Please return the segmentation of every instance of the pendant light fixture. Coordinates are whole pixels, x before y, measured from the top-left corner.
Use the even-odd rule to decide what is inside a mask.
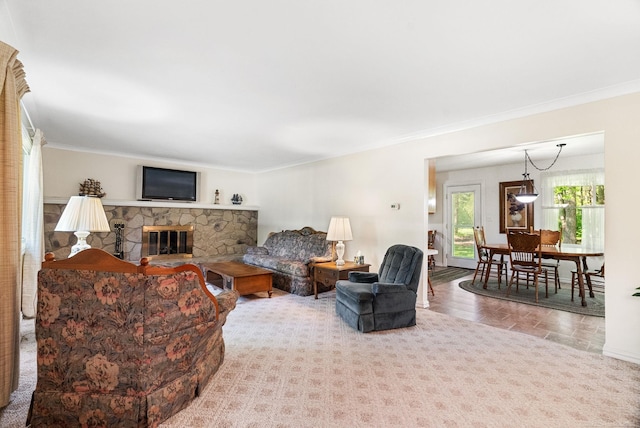
[[[535,201],[539,195],[536,188],[532,181],[528,172],[527,167],[528,154],[526,150],[525,151],[524,168],[523,179],[518,193],[515,197],[518,202],[525,203],[530,203]]]
[[[535,186],[529,175],[527,167],[528,162],[539,171],[545,171],[551,168],[556,162],[563,148],[567,144],[561,143],[555,146],[560,148],[552,163],[546,168],[539,168],[531,159],[528,154],[527,150],[525,150],[524,168],[523,179],[518,194],[515,196],[516,200],[522,203],[530,203],[535,201],[539,195]]]

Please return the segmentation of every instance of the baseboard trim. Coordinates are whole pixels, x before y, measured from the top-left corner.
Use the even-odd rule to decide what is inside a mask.
[[[631,354],[622,350],[613,349],[605,344],[603,347],[603,355],[613,358],[634,363],[636,364],[640,364],[640,355],[636,354]]]

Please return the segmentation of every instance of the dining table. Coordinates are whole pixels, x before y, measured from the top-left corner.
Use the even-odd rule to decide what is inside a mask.
[[[585,287],[585,275],[582,273],[588,270],[587,257],[603,257],[605,252],[581,248],[541,246],[541,257],[558,260],[567,260],[575,263],[582,306],[587,306]],[[481,247],[489,252],[489,265],[485,275],[483,287],[486,290],[489,277],[489,274],[494,255],[499,255],[502,263],[505,255],[509,255],[510,251],[509,244],[503,243],[501,244],[486,244]],[[594,297],[590,279],[587,275],[586,279],[590,294],[590,297]]]

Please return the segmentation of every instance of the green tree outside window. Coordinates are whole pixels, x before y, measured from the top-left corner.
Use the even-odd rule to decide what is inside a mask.
[[[558,221],[558,230],[562,230],[562,242],[570,244],[580,244],[582,241],[582,228],[583,208],[605,204],[605,192],[604,185],[595,185],[593,186],[560,186],[554,187],[554,204],[561,206]]]

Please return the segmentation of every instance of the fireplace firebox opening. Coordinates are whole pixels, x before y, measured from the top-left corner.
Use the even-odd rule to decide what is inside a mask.
[[[142,257],[165,258],[189,258],[193,257],[192,251],[193,245],[193,225],[183,226],[178,226],[167,225],[163,226],[143,226],[142,235]]]

